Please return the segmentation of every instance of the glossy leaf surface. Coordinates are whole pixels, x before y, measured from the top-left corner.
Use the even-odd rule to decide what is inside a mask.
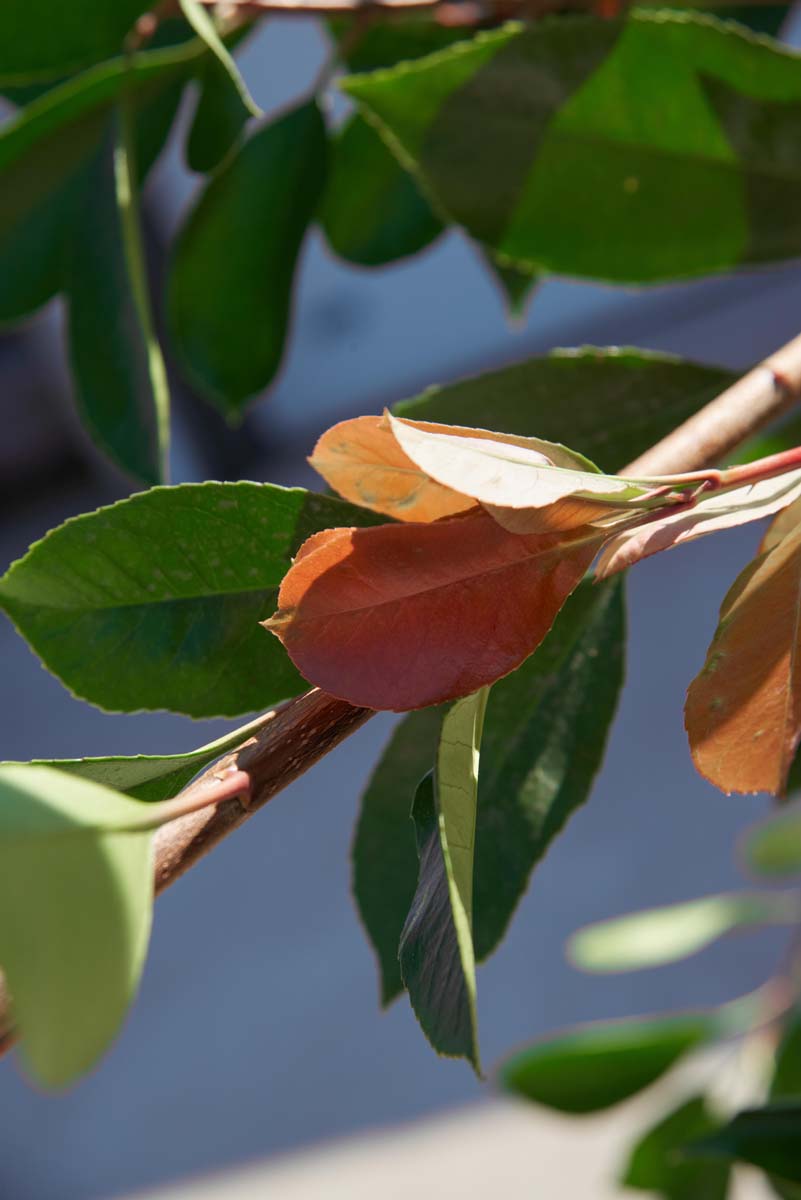
[[[598,548],[597,532],[574,532],[571,541],[554,535],[520,537],[504,532],[486,513],[471,513],[428,524],[391,525],[372,530],[334,529],[305,545],[280,587],[277,612],[267,627],[281,639],[298,669],[312,683],[353,704],[399,711],[426,706],[468,694],[514,670],[542,641],[560,608],[585,573]]]
[[[66,522],[39,542],[0,579],[0,604],[47,666],[74,694],[111,710],[170,709],[193,716],[232,715],[257,710],[305,689],[275,640],[266,636],[257,623],[273,607],[279,583],[295,550],[313,530],[348,521],[371,521],[371,514],[305,491],[247,483],[210,483],[155,489]]]
[[[308,103],[259,128],[208,184],[179,235],[168,285],[168,317],[173,340],[185,368],[199,389],[231,418],[238,417],[247,402],[270,383],[280,364],[289,321],[294,273],[300,247],[324,185],[326,165],[326,132],[317,104]]]
[[[142,806],[100,785],[68,777],[49,768],[5,764],[0,769],[0,962],[14,1000],[14,1014],[22,1035],[21,1047],[26,1066],[37,1081],[48,1087],[63,1087],[92,1066],[116,1034],[138,984],[149,936],[153,882],[150,833],[141,830]]]
[[[669,1017],[650,1020],[640,1019],[600,1022],[579,1027],[559,1037],[538,1042],[514,1055],[502,1065],[500,1080],[502,1087],[513,1094],[565,1113],[578,1114],[593,1112],[613,1106],[649,1086],[669,1070],[682,1056],[705,1040],[711,1032],[710,1019],[701,1015]]]
[[[801,176],[793,167],[794,132],[801,109],[801,64],[796,56],[738,26],[695,15],[638,10],[624,19],[608,21],[593,17],[556,18],[530,28],[508,26],[415,62],[345,80],[344,88],[379,127],[404,164],[414,169],[437,209],[513,264],[559,273],[620,282],[651,282],[700,275],[799,255],[801,240],[795,216]],[[621,100],[636,94],[636,105]]]

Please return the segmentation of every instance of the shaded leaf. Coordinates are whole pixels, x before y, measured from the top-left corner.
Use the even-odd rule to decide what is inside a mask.
[[[338,529],[319,536],[303,549],[281,584],[276,615],[265,625],[282,640],[296,666],[306,678],[339,697],[366,707],[400,710],[421,707],[466,695],[512,671],[539,645],[568,595],[573,591],[598,551],[598,531],[574,530],[571,536],[541,535],[518,536],[504,532],[486,513],[470,513],[429,524],[391,525],[372,530]]]
[[[700,1014],[652,1019],[629,1019],[594,1023],[578,1027],[558,1037],[537,1042],[506,1060],[501,1067],[500,1082],[505,1091],[565,1113],[583,1114],[608,1108],[634,1095],[660,1078],[685,1054],[706,1040],[715,1029],[710,1017]]]
[[[241,135],[250,115],[224,68],[215,60],[210,60],[205,64],[199,79],[200,91],[187,142],[186,153],[187,163],[191,170],[203,173],[213,172],[238,145]]]
[[[596,572],[600,579],[627,568],[644,558],[712,533],[764,518],[791,504],[801,496],[801,471],[794,471],[727,491],[713,492],[706,498],[701,498],[694,508],[650,522],[641,528],[619,533],[610,540],[599,557]]]
[[[352,870],[353,890],[361,917],[378,960],[382,1004],[387,1005],[403,991],[398,954],[398,942],[417,887],[418,865],[414,829],[410,819],[411,807],[418,783],[431,769],[435,759],[444,712],[443,708],[426,708],[410,714],[398,725],[364,792],[352,850]]]
[[[431,21],[427,15],[411,11],[401,19],[388,22],[375,22],[358,30],[359,37],[351,41],[348,36],[359,17],[331,17],[327,23],[330,32],[340,46],[345,60],[352,71],[361,72],[392,66],[401,61],[416,59],[448,47],[465,38],[464,30],[446,26]]]
[[[785,806],[747,832],[741,843],[742,856],[747,867],[756,874],[770,878],[801,874],[801,802],[797,801],[793,804]]]
[[[404,170],[370,125],[358,114],[351,118],[338,135],[332,146],[332,164],[320,214],[321,223],[330,247],[342,258],[355,264],[372,267],[385,265],[415,254],[427,247],[443,232],[443,224],[432,212],[412,176]]]
[[[156,803],[174,796],[186,786],[200,770],[242,743],[265,719],[261,718],[193,751],[171,755],[149,755],[88,757],[69,759],[33,760],[29,765],[47,767],[97,783],[126,794],[138,800]],[[22,766],[27,764],[18,763],[4,764],[0,765]]]
[[[699,952],[723,935],[733,931],[775,923],[793,923],[799,916],[799,903],[794,893],[757,892],[718,895],[643,911],[589,925],[572,936],[568,944],[568,955],[576,965],[590,972],[627,971],[660,966]]]
[[[263,115],[262,111],[254,102],[231,54],[218,32],[214,20],[198,0],[179,0],[180,8],[187,21],[201,40],[205,43],[227,76],[233,89],[237,95],[243,108],[252,116],[259,117]]]
[[[667,1200],[726,1200],[730,1181],[730,1169],[727,1164],[688,1159],[681,1153],[684,1144],[711,1131],[717,1124],[703,1096],[696,1096],[683,1102],[644,1134],[633,1148],[621,1180],[624,1187],[652,1192]]]
[[[474,869],[473,932],[476,958],[487,958],[503,935],[532,869],[571,814],[586,798],[603,754],[622,680],[624,639],[622,591],[616,584],[594,587],[587,582],[568,599],[542,645],[519,669],[492,687],[484,726],[477,820],[477,851]],[[396,731],[364,795],[354,850],[354,888],[359,908],[381,966],[382,998],[386,1004],[403,989],[397,962],[397,943],[416,885],[417,863],[408,814],[416,782],[432,765],[443,711],[439,707],[409,714]]]
[[[772,1100],[793,1097],[801,1098],[801,1012],[796,1008],[788,1017],[776,1055],[773,1075],[770,1086],[770,1096]]]
[[[557,443],[568,437],[572,449],[588,457],[605,471],[614,471],[642,453],[738,378],[734,373],[686,362],[670,356],[637,350],[588,348],[561,350],[443,387],[430,388],[420,396],[393,406],[397,417],[493,430],[521,436],[534,436]]]
[[[700,1157],[718,1157],[728,1161],[740,1161],[752,1164],[776,1176],[779,1182],[801,1183],[801,1156],[798,1151],[801,1143],[801,1101],[786,1100],[776,1102],[762,1108],[745,1110],[739,1113],[725,1126],[687,1148]]]
[[[62,77],[122,52],[124,39],[132,29],[138,17],[150,8],[149,0],[70,0],[69,4],[53,4],[51,0],[4,0],[0,10],[0,86],[5,87]]]
[[[739,576],[722,602],[719,624],[702,671],[690,685],[685,710],[685,722],[696,767],[711,782],[723,791],[783,793],[801,730],[801,708],[797,636],[801,598],[801,526],[767,553],[757,558]]]
[[[490,274],[497,284],[505,300],[509,316],[516,320],[520,320],[524,317],[533,294],[542,279],[538,273],[521,270],[517,267],[499,263],[485,248],[478,246],[479,254]]]
[[[480,960],[491,954],[505,933],[519,899],[526,890],[532,869],[542,857],[574,811],[587,800],[595,774],[600,767],[622,682],[625,635],[622,588],[583,583],[567,601],[542,645],[518,670],[492,687],[484,730],[478,812],[474,904],[474,939],[476,956]]]
[[[280,365],[290,313],[292,287],[298,252],[325,182],[326,132],[317,104],[308,103],[261,127],[209,182],[179,235],[168,283],[168,318],[176,350],[196,387],[231,418],[239,417],[246,402],[269,383]]]
[[[370,513],[306,491],[247,483],[206,483],[154,489],[64,523],[37,543],[0,578],[0,604],[44,663],[74,694],[111,710],[170,709],[193,716],[234,715],[259,709],[302,690],[305,686],[275,641],[266,637],[257,622],[274,606],[277,588],[295,549],[315,530],[346,521],[370,523]]]
[[[438,484],[417,468],[399,446],[384,417],[363,416],[343,421],[330,428],[319,438],[309,462],[323,479],[346,500],[405,521],[431,521],[475,507],[474,501]]]
[[[116,1034],[138,984],[149,938],[153,882],[150,833],[140,830],[142,806],[98,784],[72,778],[48,768],[5,764],[0,767],[0,962],[14,1000],[14,1017],[22,1036],[21,1049],[27,1067],[37,1081],[49,1087],[63,1087],[92,1066]]]
[[[119,466],[150,485],[164,481],[169,433],[169,393],[162,355],[151,329],[142,320],[141,304],[146,303],[147,280],[140,278],[140,263],[132,259],[127,243],[130,236],[139,240],[139,222],[134,165],[130,158],[131,144],[126,144],[125,119],[120,112],[87,175],[80,203],[77,207],[67,243],[65,286],[69,305],[68,328],[69,353],[79,413],[94,439]],[[125,224],[134,226],[130,235]]]
[[[467,1058],[480,1073],[476,1001],[475,966],[472,937],[472,895],[479,752],[487,695],[483,690],[454,704],[443,719],[434,774],[426,776],[418,787],[412,809],[420,863],[418,885],[400,937],[399,958],[402,976],[416,1016],[437,1053]]]
[[[587,16],[538,22],[534,27],[508,26],[413,63],[347,79],[342,86],[379,127],[404,164],[414,169],[437,209],[514,266],[620,282],[652,282],[693,276],[796,256],[801,250],[801,233],[796,218],[801,172],[794,167],[795,132],[801,107],[801,67],[796,56],[740,27],[699,15],[638,10],[623,19],[609,21]],[[686,205],[687,195],[699,197],[699,204]],[[620,101],[636,95],[637,105]]]

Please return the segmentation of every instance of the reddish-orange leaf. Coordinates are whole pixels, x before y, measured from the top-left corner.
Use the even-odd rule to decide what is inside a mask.
[[[342,422],[327,430],[319,439],[309,462],[331,487],[349,501],[405,521],[433,521],[477,506],[475,501],[432,480],[413,463],[399,446],[383,417],[365,416]]]
[[[801,732],[801,656],[799,652],[799,619],[801,612],[801,527],[797,526],[787,537],[749,565],[732,586],[722,605],[720,621],[704,667],[689,689],[685,712],[685,720],[695,764],[704,776],[723,791],[783,793]]]
[[[281,639],[296,666],[309,681],[355,705],[400,711],[427,706],[468,694],[514,670],[542,641],[564,601],[580,581],[596,554],[603,532],[586,527],[567,537],[553,534],[520,536],[503,531],[483,510],[433,523],[332,530],[316,535],[310,552],[301,552],[281,585],[278,613],[264,624]]]

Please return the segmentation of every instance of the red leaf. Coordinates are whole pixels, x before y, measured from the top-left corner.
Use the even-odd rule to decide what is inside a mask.
[[[590,566],[605,533],[586,527],[566,535],[515,535],[504,530],[482,510],[432,523],[331,530],[316,535],[308,552],[304,546],[280,589],[278,613],[264,624],[281,639],[296,666],[309,681],[357,706],[401,711],[440,703],[472,692],[514,670],[542,641],[560,608]]]

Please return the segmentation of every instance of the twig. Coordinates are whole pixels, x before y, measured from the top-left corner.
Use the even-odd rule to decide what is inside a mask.
[[[155,835],[155,894],[161,893],[222,839],[243,824],[257,810],[337,746],[373,715],[372,709],[356,708],[315,688],[265,715],[251,739],[216,763],[177,798],[186,803],[186,793],[207,794],[208,806],[165,824]],[[640,457],[620,470],[623,475],[668,474],[698,470],[715,464],[801,397],[801,334]],[[0,1055],[10,1048],[14,1040],[9,998],[0,975]],[[243,772],[250,780],[250,797],[230,797],[231,779]]]

